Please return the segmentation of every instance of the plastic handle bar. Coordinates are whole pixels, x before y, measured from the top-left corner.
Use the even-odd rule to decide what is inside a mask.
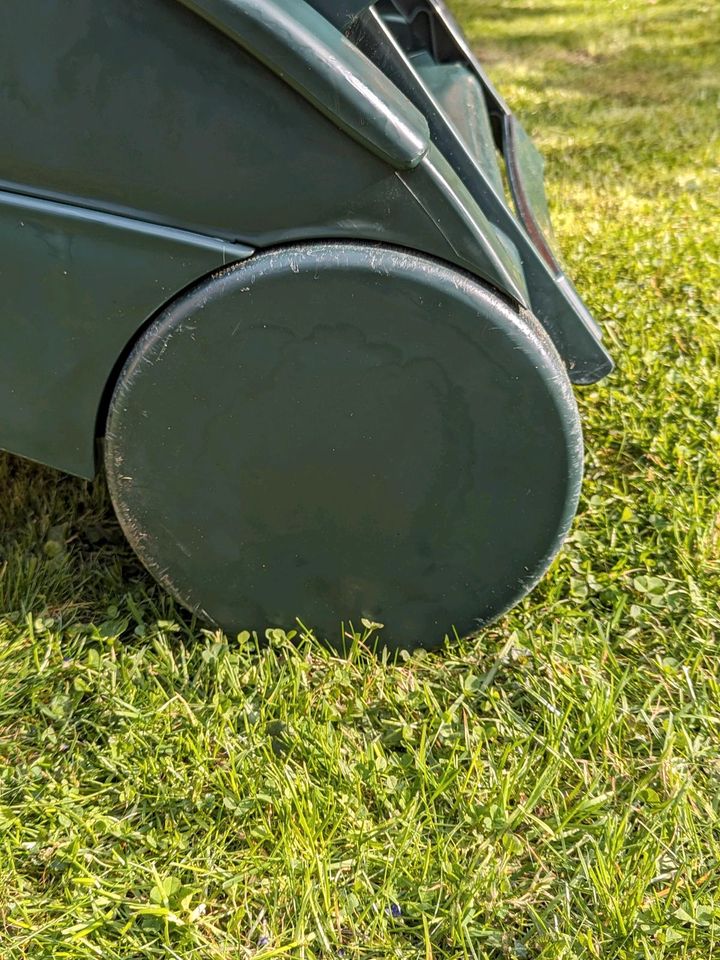
[[[424,117],[385,75],[375,66],[320,13],[302,0],[178,0],[185,6],[203,18],[250,53],[309,101],[336,125],[373,153],[397,169],[410,169],[420,162],[429,148],[429,131]]]

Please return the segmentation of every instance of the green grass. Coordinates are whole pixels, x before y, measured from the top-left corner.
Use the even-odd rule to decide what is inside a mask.
[[[454,5],[486,65],[545,153],[556,228],[570,271],[604,328],[619,368],[610,380],[580,393],[588,453],[584,499],[569,544],[549,576],[526,602],[481,636],[439,654],[382,663],[358,650],[342,661],[307,639],[214,637],[183,617],[138,568],[119,536],[103,491],[3,455],[0,459],[0,952],[1,960],[284,957],[301,958],[650,958],[664,960],[720,956],[720,675],[718,669],[720,570],[720,312],[718,308],[718,114],[720,73],[716,3],[687,0],[518,0],[496,4],[465,0]]]

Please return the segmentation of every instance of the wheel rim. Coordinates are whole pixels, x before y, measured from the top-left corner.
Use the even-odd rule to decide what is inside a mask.
[[[530,590],[557,552],[576,507],[582,466],[580,427],[569,383],[547,338],[476,281],[425,257],[359,244],[312,244],[264,253],[204,282],[165,310],[143,335],[119,379],[108,419],[106,457],[111,494],[128,539],[151,572],[186,605],[229,630],[292,625],[296,616],[334,642],[340,641],[340,620],[368,618],[386,624],[383,637],[390,646],[436,646],[453,627],[463,634],[500,614]]]

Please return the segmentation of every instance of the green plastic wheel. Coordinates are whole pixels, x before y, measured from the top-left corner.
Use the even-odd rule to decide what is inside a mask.
[[[118,378],[106,429],[106,468],[114,505],[129,541],[151,573],[185,605],[228,631],[294,626],[297,618],[336,646],[342,643],[341,621],[359,626],[362,617],[386,625],[380,636],[389,647],[437,646],[448,635],[470,633],[512,606],[534,586],[559,549],[576,509],[582,471],[582,433],[569,381],[556,352],[539,326],[471,277],[430,258],[375,245],[326,242],[269,250],[213,275],[168,305],[144,332]]]

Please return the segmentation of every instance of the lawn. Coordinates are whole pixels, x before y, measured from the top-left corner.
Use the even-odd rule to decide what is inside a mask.
[[[478,637],[436,654],[382,662],[357,648],[347,660],[328,654],[316,641],[276,631],[260,644],[251,635],[223,638],[192,623],[149,581],[122,542],[104,490],[0,454],[0,959],[5,960],[313,958],[674,959],[720,957],[720,441],[719,178],[720,26],[713,0],[459,0],[453,5],[483,61],[544,152],[556,230],[569,270],[603,327],[618,368],[609,380],[578,392],[586,433],[587,473],[581,510],[566,548],[545,581],[520,607]]]

